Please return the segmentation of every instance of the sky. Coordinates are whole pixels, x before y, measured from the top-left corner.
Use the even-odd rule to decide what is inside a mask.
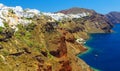
[[[74,7],[78,7],[83,8],[92,9],[99,13],[106,14],[112,11],[119,11],[120,13],[120,0],[0,0],[0,3],[3,3],[4,5],[11,6],[20,6],[24,8],[24,9],[27,8],[37,9],[43,12],[54,12],[62,10],[67,9]]]

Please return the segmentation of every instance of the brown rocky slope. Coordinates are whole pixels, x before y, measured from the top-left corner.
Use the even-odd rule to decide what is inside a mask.
[[[104,19],[102,16],[96,15],[94,16],[90,16],[82,18],[76,19],[70,19],[61,21],[57,21],[51,22],[47,20],[51,19],[46,17],[48,16],[35,17],[33,20],[33,23],[26,25],[19,24],[18,26],[19,30],[15,32],[9,27],[8,26],[0,32],[0,71],[93,71],[85,62],[76,56],[78,54],[83,52],[87,50],[83,45],[75,41],[80,38],[87,39],[89,38],[88,33],[104,33],[111,32],[111,25],[108,24],[109,22],[105,20]]]
[[[108,19],[110,21],[114,24],[120,23],[120,12],[113,11],[115,12],[111,12],[105,15]]]
[[[105,17],[107,16],[98,13],[93,10],[81,8],[75,7],[72,8],[68,9],[59,11],[56,13],[61,13],[69,15],[70,14],[76,14],[74,15],[78,14],[78,15],[82,13],[87,13],[90,15],[80,18],[73,18],[72,20],[77,24],[81,25],[82,27],[81,31],[82,30],[83,30],[88,33],[107,33],[112,31],[110,30],[113,26],[113,23],[111,21],[110,22],[108,18]],[[77,28],[76,31],[78,28],[77,26]]]
[[[38,18],[40,19],[36,18],[38,19],[34,19],[34,22],[28,25],[24,25],[20,24],[18,26],[19,30],[16,32],[15,32],[9,27],[6,28],[8,29],[3,29],[3,30],[0,35],[0,71],[92,71],[90,67],[83,61],[77,57],[75,56],[78,54],[86,50],[82,45],[77,43],[75,40],[76,40],[73,34],[68,31],[67,30],[67,29],[59,27],[57,27],[57,28],[51,25],[55,23],[51,23],[46,20],[48,19]]]

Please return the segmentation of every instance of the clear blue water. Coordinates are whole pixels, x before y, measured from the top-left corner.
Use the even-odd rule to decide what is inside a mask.
[[[120,71],[120,24],[116,24],[114,28],[112,29],[116,32],[112,33],[106,34],[91,34],[91,39],[89,39],[85,45],[90,47],[92,50],[89,52],[85,54],[78,56],[81,58],[88,64],[93,67],[101,70],[102,71]]]

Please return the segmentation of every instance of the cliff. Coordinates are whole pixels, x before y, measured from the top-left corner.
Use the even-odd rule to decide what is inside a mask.
[[[78,44],[75,40],[75,36],[74,38],[73,34],[62,28],[56,28],[51,25],[55,23],[46,22],[48,21],[45,19],[38,19],[38,18],[32,21],[35,23],[30,24],[27,26],[21,25],[23,24],[18,25],[18,29],[20,29],[14,33],[13,34],[13,30],[7,29],[3,29],[6,31],[2,31],[0,35],[1,35],[0,42],[0,62],[1,66],[0,67],[0,71],[17,71],[15,70],[24,71],[92,71],[88,65],[83,61],[77,57],[76,58],[76,54],[80,53],[86,50],[81,44]]]
[[[106,15],[106,16],[110,22],[111,21],[113,24],[120,23],[120,12],[111,12],[107,14]]]
[[[84,8],[75,7],[68,9],[59,11],[55,13],[59,13],[70,14],[75,14],[86,13],[90,13],[91,15],[97,13],[93,10],[87,9]]]
[[[113,25],[111,22],[112,21],[110,21],[103,15],[98,13],[93,10],[88,9],[78,8],[74,7],[76,8],[65,9],[67,10],[58,11],[59,13],[63,13],[68,15],[71,14],[78,15],[82,13],[83,14],[87,14],[87,15],[81,18],[73,18],[72,20],[77,24],[81,25],[83,31],[87,32],[88,33],[106,33],[111,32],[111,27],[112,29]],[[77,26],[76,30],[78,28]]]
[[[109,22],[103,15],[95,13],[93,15],[89,12],[82,12],[78,14],[72,14],[68,15],[60,13],[45,13],[41,12],[41,14],[38,10],[32,9],[28,9],[24,10],[20,7],[9,7],[5,6],[2,4],[0,4],[0,54],[0,71],[93,71],[85,62],[76,56],[78,54],[83,52],[87,50],[88,49],[84,47],[83,42],[89,38],[88,33],[107,33],[111,32],[112,24],[111,26]]]

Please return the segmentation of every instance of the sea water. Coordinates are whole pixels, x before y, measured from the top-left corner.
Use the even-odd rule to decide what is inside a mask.
[[[88,52],[79,56],[80,58],[84,60],[87,64],[94,68],[96,68],[102,71],[120,71],[120,24],[116,24],[114,28],[113,27],[114,32],[113,33],[99,34],[91,34],[91,38],[87,41],[85,45],[91,48],[91,49],[93,49]]]

